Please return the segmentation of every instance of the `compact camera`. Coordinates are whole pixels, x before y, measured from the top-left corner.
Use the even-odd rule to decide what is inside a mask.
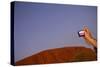
[[[82,30],[78,32],[78,36],[80,37],[84,37],[85,35],[85,31],[82,31]]]

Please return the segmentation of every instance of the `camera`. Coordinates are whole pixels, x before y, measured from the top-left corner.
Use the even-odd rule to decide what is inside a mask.
[[[78,36],[80,37],[84,37],[85,35],[85,31],[82,30],[78,32]]]

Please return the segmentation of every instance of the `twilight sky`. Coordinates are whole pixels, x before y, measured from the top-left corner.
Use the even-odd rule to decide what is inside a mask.
[[[97,10],[96,6],[84,6],[74,5],[50,4],[38,3],[20,2],[15,2],[14,27],[14,37],[15,57],[15,61],[17,61],[34,54],[47,49],[55,48],[66,47],[83,46],[88,48],[92,48],[92,47],[88,45],[84,42],[83,38],[79,38],[77,32],[81,30],[83,27],[84,26],[88,26],[88,27],[91,31],[94,37],[97,38],[97,29],[96,31],[97,25]]]

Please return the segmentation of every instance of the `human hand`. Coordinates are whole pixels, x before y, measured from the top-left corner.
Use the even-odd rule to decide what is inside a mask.
[[[86,42],[91,45],[95,47],[97,47],[97,43],[96,39],[94,39],[92,35],[90,29],[89,31],[88,27],[85,26],[83,29],[83,30],[85,33],[84,37],[83,37]]]

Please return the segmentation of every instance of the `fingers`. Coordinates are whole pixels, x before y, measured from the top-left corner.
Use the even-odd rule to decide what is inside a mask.
[[[89,33],[89,30],[87,26],[84,26],[83,30],[88,33]]]
[[[83,29],[83,30],[85,33],[83,34],[85,34],[84,38],[86,38],[86,37],[89,33],[88,34],[88,29],[85,25]]]
[[[87,35],[91,37],[92,37],[91,32],[88,28],[87,26],[84,26],[83,30],[85,31],[85,35]]]

